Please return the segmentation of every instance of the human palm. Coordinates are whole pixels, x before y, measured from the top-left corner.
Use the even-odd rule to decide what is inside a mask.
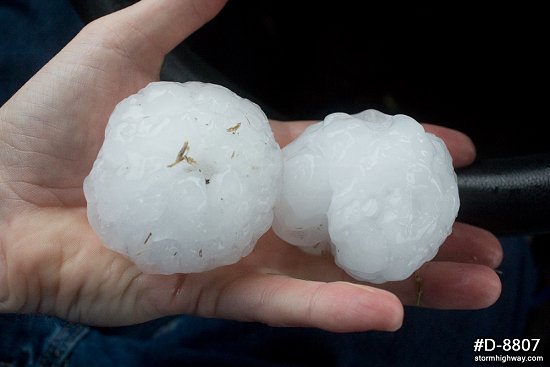
[[[423,306],[442,308],[478,308],[493,304],[500,292],[500,281],[491,269],[499,264],[502,254],[497,240],[485,230],[455,223],[454,231],[433,261],[425,265],[410,279],[375,287],[355,282],[334,264],[330,257],[308,255],[283,242],[270,231],[260,239],[254,251],[236,264],[197,274],[146,275],[122,255],[106,249],[87,222],[82,184],[91,167],[103,140],[105,126],[116,103],[157,78],[165,54],[182,40],[214,15],[223,5],[223,1],[143,0],[138,4],[90,24],[0,109],[0,312],[39,312],[94,325],[125,325],[179,313],[265,322],[274,325],[314,326],[336,331],[354,331],[374,329],[393,330],[400,326],[403,315],[402,303],[413,304],[420,300]],[[457,132],[428,124],[425,128],[445,139],[456,165],[466,165],[474,159],[474,149],[468,138]],[[300,133],[309,122],[271,122],[278,143],[285,145]]]

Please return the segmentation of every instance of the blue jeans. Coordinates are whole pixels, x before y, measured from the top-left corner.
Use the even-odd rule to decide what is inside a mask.
[[[0,5],[0,107],[33,75],[79,32],[83,25],[73,9],[68,0],[1,0]]]

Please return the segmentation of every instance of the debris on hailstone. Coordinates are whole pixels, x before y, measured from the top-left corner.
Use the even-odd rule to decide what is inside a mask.
[[[282,193],[275,208],[274,230],[282,239],[307,251],[318,252],[329,249],[333,253],[336,263],[354,278],[376,283],[406,279],[424,263],[434,257],[439,247],[449,234],[459,208],[458,189],[450,155],[443,142],[433,135],[425,132],[422,126],[413,119],[404,115],[390,116],[374,110],[368,110],[355,115],[336,113],[327,116],[324,121],[310,126],[293,142],[283,149],[284,164]]]
[[[162,274],[200,272],[236,262],[252,250],[256,242],[271,226],[282,239],[309,252],[331,251],[338,265],[355,278],[376,283],[407,278],[425,262],[431,259],[450,232],[459,207],[458,189],[450,155],[441,139],[427,133],[414,119],[404,115],[391,116],[371,109],[355,115],[335,113],[309,128],[281,152],[275,141],[266,117],[258,106],[221,86],[196,82],[182,83],[156,82],[119,103],[109,119],[102,148],[84,185],[89,221],[106,246],[127,256],[145,272]]]
[[[89,175],[84,182],[89,222],[108,248],[127,256],[145,272],[161,274],[199,272],[236,262],[251,251],[259,237],[270,228],[273,218],[273,207],[280,191],[282,171],[282,156],[265,115],[258,106],[221,86],[196,82],[181,83],[169,82],[155,82],[119,103],[110,117],[106,130],[104,143]]]

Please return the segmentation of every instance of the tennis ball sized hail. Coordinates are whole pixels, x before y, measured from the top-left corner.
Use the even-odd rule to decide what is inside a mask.
[[[279,237],[310,252],[319,252],[329,249],[333,253],[336,263],[354,278],[376,283],[406,279],[425,262],[434,257],[439,247],[449,234],[459,208],[459,196],[451,157],[444,144],[439,138],[425,132],[422,126],[413,119],[404,115],[390,116],[374,110],[368,110],[356,115],[337,113],[327,116],[325,120],[309,127],[293,142],[283,149],[284,162],[283,189],[275,208],[274,230]]]
[[[458,192],[450,155],[442,141],[424,131],[416,121],[404,115],[388,116],[372,109],[353,116],[341,113],[331,114],[322,122],[311,126],[297,139],[284,149],[284,174],[281,152],[273,137],[266,117],[258,106],[220,86],[196,82],[184,83],[161,82],[152,84],[118,104],[108,122],[104,143],[89,175],[84,182],[90,224],[108,247],[127,256],[145,272],[161,274],[199,272],[236,262],[252,250],[257,240],[271,225],[281,238],[308,251],[317,252],[330,247],[338,265],[355,278],[375,282],[404,279],[433,256],[450,231],[459,207]]]
[[[258,106],[221,86],[196,82],[181,83],[169,82],[159,82],[150,84],[138,93],[127,98],[117,105],[108,122],[103,145],[89,175],[83,183],[89,222],[107,247],[127,256],[145,272],[161,274],[199,272],[236,262],[251,251],[259,237],[267,231],[272,224],[274,203],[280,191],[282,172],[282,156],[265,115]]]

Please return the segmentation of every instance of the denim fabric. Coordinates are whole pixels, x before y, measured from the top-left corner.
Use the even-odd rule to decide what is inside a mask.
[[[13,315],[0,315],[0,366],[63,366],[74,347],[88,332],[88,328],[84,326],[67,322],[47,316]]]
[[[70,4],[69,0],[0,0],[0,106],[4,104],[21,86],[45,64],[67,43],[76,35],[83,25]]]

